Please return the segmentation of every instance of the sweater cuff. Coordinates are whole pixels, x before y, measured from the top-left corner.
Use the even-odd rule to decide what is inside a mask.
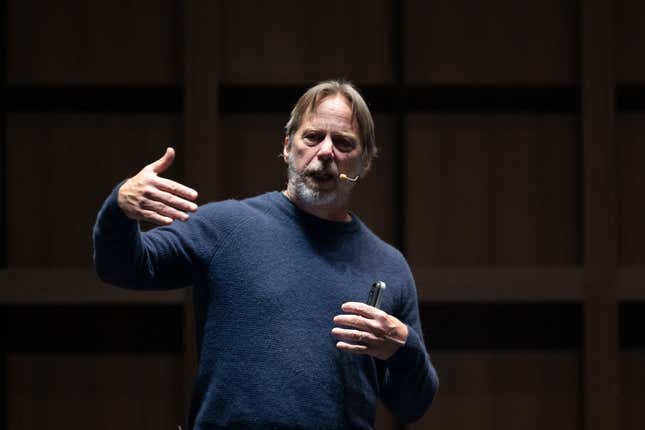
[[[397,368],[404,368],[415,365],[418,361],[421,356],[425,359],[425,349],[418,333],[408,324],[408,336],[405,344],[398,349],[390,358],[386,360],[388,367],[396,369]]]
[[[98,214],[94,230],[94,235],[96,239],[107,240],[118,240],[122,238],[129,238],[138,233],[139,227],[138,221],[132,219],[126,216],[118,204],[118,191],[127,179],[120,182],[112,191],[103,204]]]

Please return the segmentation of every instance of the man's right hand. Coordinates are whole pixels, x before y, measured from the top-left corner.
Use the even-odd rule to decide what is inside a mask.
[[[169,168],[175,158],[175,150],[168,147],[163,157],[145,167],[135,176],[126,181],[118,190],[118,205],[129,218],[150,222],[161,225],[170,225],[175,219],[185,221],[189,218],[188,212],[196,212],[198,206],[193,202],[199,194],[194,190],[174,181],[158,176]]]

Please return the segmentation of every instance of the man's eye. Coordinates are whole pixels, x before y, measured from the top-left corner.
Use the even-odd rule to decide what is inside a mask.
[[[322,139],[320,135],[315,133],[309,133],[311,134],[306,134],[303,139],[309,143],[315,144],[321,141]]]
[[[334,141],[334,145],[341,151],[344,152],[349,152],[354,149],[354,142],[348,139],[338,139]]]

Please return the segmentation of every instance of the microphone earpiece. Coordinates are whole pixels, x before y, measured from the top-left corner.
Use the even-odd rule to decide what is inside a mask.
[[[340,173],[339,175],[339,179],[353,182],[357,182],[359,178],[359,176],[358,175],[353,178],[348,177],[345,173]]]

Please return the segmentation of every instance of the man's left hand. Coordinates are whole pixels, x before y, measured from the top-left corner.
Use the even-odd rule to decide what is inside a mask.
[[[334,319],[335,325],[340,326],[332,328],[332,334],[340,340],[336,345],[338,349],[360,354],[367,354],[383,360],[390,358],[406,342],[408,335],[408,326],[395,317],[381,310],[363,303],[355,302],[346,302],[340,308],[348,314],[337,315]]]

